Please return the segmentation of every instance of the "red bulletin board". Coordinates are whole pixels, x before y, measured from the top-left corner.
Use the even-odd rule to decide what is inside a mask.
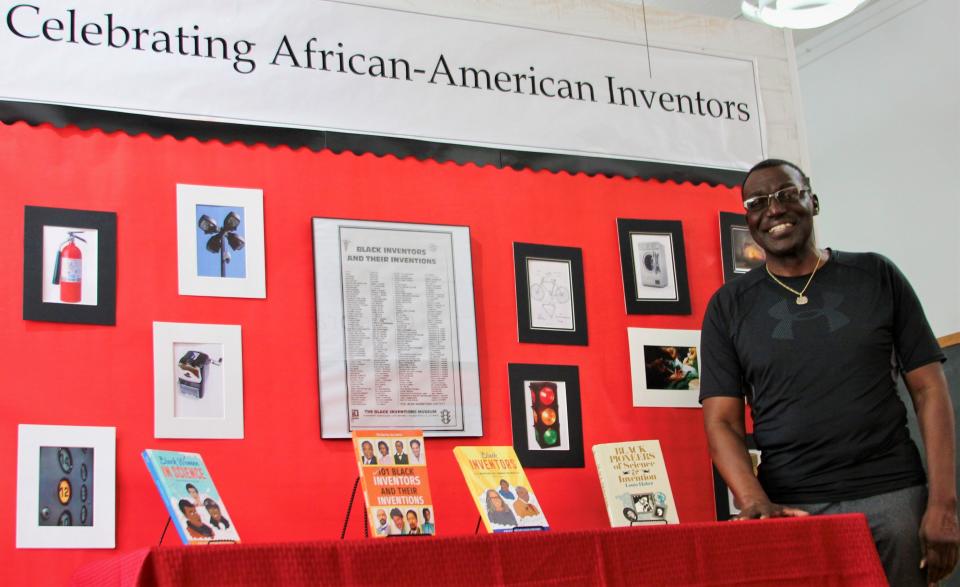
[[[0,127],[0,176],[2,183],[0,270],[0,354],[5,360],[5,388],[0,400],[0,534],[0,558],[10,584],[28,584],[40,577],[60,585],[83,563],[156,543],[168,516],[139,454],[145,448],[201,452],[245,542],[292,541],[338,537],[357,470],[349,440],[320,440],[311,216],[468,225],[471,229],[484,434],[480,439],[427,439],[438,535],[472,534],[478,517],[451,451],[458,444],[511,445],[507,363],[577,364],[580,370],[586,467],[582,469],[529,469],[527,473],[553,529],[606,528],[608,522],[590,447],[597,443],[659,438],[682,522],[709,521],[714,517],[712,478],[700,409],[632,408],[626,327],[698,329],[709,297],[721,284],[718,212],[739,210],[738,191],[724,187],[505,169],[382,157],[151,137],[18,123]],[[117,426],[117,550],[15,550],[17,427],[18,423]],[[115,211],[118,215],[118,299],[116,327],[31,322],[21,319],[24,205]],[[158,440],[153,438],[152,321],[242,324],[244,363],[245,440]],[[266,300],[178,296],[175,187],[177,183],[260,188],[264,192],[267,294]],[[513,241],[582,247],[590,345],[585,347],[517,343]],[[629,316],[625,314],[616,226],[616,218],[682,219],[692,303],[690,316]],[[347,536],[362,537],[361,509],[356,507]],[[171,533],[164,544],[178,543]]]

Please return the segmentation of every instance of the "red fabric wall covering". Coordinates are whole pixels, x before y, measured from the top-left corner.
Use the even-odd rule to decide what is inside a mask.
[[[320,440],[311,216],[470,225],[471,232],[485,436],[480,439],[427,440],[439,535],[472,534],[477,517],[451,451],[458,444],[511,444],[507,368],[509,362],[568,364],[580,366],[586,463],[585,469],[532,469],[527,472],[553,528],[564,530],[606,527],[607,520],[590,448],[595,443],[658,438],[661,442],[682,522],[709,521],[714,515],[710,467],[699,409],[642,409],[632,408],[626,327],[698,329],[709,296],[721,283],[718,210],[738,211],[739,195],[729,188],[511,170],[370,156],[146,137],[18,124],[0,127],[0,234],[4,235],[0,252],[0,356],[5,358],[4,391],[0,397],[0,515],[0,560],[12,585],[40,576],[60,585],[82,563],[117,553],[77,550],[15,551],[16,447],[17,423],[117,426],[117,546],[120,553],[156,543],[167,515],[138,453],[145,448],[201,452],[245,542],[336,538],[356,472],[349,442]],[[116,211],[118,215],[118,298],[116,327],[30,322],[21,320],[23,205]],[[241,324],[244,331],[245,440],[158,440],[153,438],[152,321]],[[190,297],[177,295],[175,183],[263,188],[265,209],[267,300]],[[513,241],[582,247],[583,251],[590,344],[587,348],[517,343],[512,250]],[[693,312],[688,316],[629,316],[625,315],[615,221],[617,217],[683,220]],[[357,514],[347,536],[361,536],[362,524]]]

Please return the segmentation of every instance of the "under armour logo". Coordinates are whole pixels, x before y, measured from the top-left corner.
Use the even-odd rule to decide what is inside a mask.
[[[823,298],[823,308],[805,308],[795,314],[791,314],[790,310],[792,306],[787,300],[783,300],[771,307],[768,314],[779,321],[772,334],[772,339],[785,340],[794,340],[793,323],[823,318],[827,320],[830,334],[847,325],[850,321],[848,317],[837,309],[843,301],[844,296],[834,293],[824,293]]]

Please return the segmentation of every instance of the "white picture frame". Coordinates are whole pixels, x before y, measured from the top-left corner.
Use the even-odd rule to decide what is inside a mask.
[[[313,218],[313,232],[318,339],[318,361],[320,376],[321,432],[322,438],[349,438],[353,429],[422,430],[425,437],[482,437],[482,425],[470,234],[468,226],[458,226],[320,218]],[[391,297],[392,278],[403,274],[405,285],[416,289],[415,298],[427,296],[423,289],[424,272],[431,273],[433,292],[443,291],[442,339],[450,348],[445,348],[443,377],[451,377],[448,406],[436,404],[409,406],[416,416],[391,415],[381,417],[375,410],[377,405],[350,404],[348,369],[349,361],[347,337],[369,338],[368,332],[356,336],[356,330],[347,330],[347,315],[354,311],[373,312],[371,303],[357,308],[345,292],[344,276],[357,277],[362,282],[368,279],[365,269],[354,265],[353,255],[373,255],[371,263],[380,263],[385,295]],[[425,312],[409,307],[414,320],[422,320]],[[396,267],[390,259],[398,254],[412,265],[400,261]],[[388,352],[391,369],[396,369],[397,356]],[[381,247],[361,247],[360,242],[385,244]],[[418,334],[426,346],[427,333],[417,330]],[[388,313],[395,307],[391,302],[384,304]],[[394,324],[385,313],[385,324]],[[420,267],[407,272],[405,267]],[[396,405],[401,411],[408,406]],[[446,419],[447,425],[437,424]]]
[[[16,548],[84,548],[113,549],[116,544],[116,427],[63,426],[20,424],[18,430]],[[81,448],[90,452],[92,471],[87,470],[85,462],[81,480],[80,464],[75,467],[71,458],[69,469],[62,464],[54,477],[41,471],[42,462],[49,460],[41,458],[41,449],[63,451],[78,455]],[[41,494],[48,495],[52,492],[56,496],[66,495],[67,503],[60,499],[54,508],[41,512]],[[41,524],[44,517],[51,522],[68,514],[78,524],[67,526]],[[60,493],[59,487],[41,488],[41,481],[60,477],[58,484],[61,488],[66,480],[67,494]],[[79,508],[90,511],[90,525],[80,525]]]
[[[638,407],[665,407],[700,408],[699,397],[699,381],[702,374],[703,358],[700,352],[700,330],[688,330],[628,328],[628,337],[632,384],[633,406]],[[675,354],[669,352],[671,348],[675,350]]]
[[[248,298],[266,298],[263,192],[259,189],[181,184],[177,184],[178,291],[180,295]],[[236,274],[223,277],[206,271],[208,257],[213,260],[217,259],[216,254],[201,248],[198,243],[206,238],[198,226],[198,218],[206,207],[216,207],[222,210],[237,210],[242,219],[237,230],[245,245],[237,251],[231,247],[233,265],[224,264]],[[211,218],[221,226],[224,220],[216,215]],[[243,267],[241,272],[236,272],[241,263]]]
[[[154,378],[154,438],[169,438],[243,439],[244,435],[243,380],[241,326],[235,325],[153,322]],[[202,363],[200,376],[189,380],[189,372],[180,367],[188,352],[203,353],[195,356],[204,360],[193,362],[194,368]],[[202,404],[206,401],[214,405],[214,409],[203,409],[189,404]]]

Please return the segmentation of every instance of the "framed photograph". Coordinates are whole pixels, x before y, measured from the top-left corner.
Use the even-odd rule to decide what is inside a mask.
[[[628,314],[660,314],[683,315],[691,313],[690,299],[687,277],[682,225],[681,221],[667,220],[643,220],[617,219],[626,308]]]
[[[241,439],[244,435],[241,327],[237,325],[224,325],[153,322],[154,375],[154,438],[204,438]]]
[[[714,490],[717,519],[719,521],[726,521],[739,514],[740,510],[736,506],[734,502],[734,497],[714,464],[713,469]],[[757,448],[752,433],[745,436],[745,441],[752,461],[754,474],[758,475],[758,468],[762,460],[761,453]]]
[[[761,266],[765,261],[765,252],[755,242],[750,233],[743,214],[720,212],[720,232],[724,282],[728,281],[740,274],[746,273],[752,269]]]
[[[682,407],[699,408],[699,386],[702,363],[700,352],[700,331],[659,329],[628,328],[628,335],[633,395],[633,406],[638,407]]]
[[[25,320],[112,325],[116,323],[116,288],[117,218],[116,213],[26,206],[24,216],[24,259],[23,316]]]
[[[580,248],[521,243],[514,243],[515,278],[518,316],[518,337],[520,342],[556,344],[588,345],[582,253]]]
[[[469,227],[457,226],[313,218],[313,226],[322,437],[327,438],[348,438],[353,430],[422,430],[425,436],[482,436],[482,427],[472,268]]]
[[[177,184],[177,219],[179,295],[251,298],[266,298],[263,199],[262,190],[224,187]]]
[[[513,440],[514,449],[522,465],[526,467],[565,467],[572,468],[584,466],[582,422],[579,381],[578,366],[522,364],[508,364]]]
[[[116,428],[110,427],[54,426],[21,424],[18,428],[17,507],[16,548],[115,548]]]

